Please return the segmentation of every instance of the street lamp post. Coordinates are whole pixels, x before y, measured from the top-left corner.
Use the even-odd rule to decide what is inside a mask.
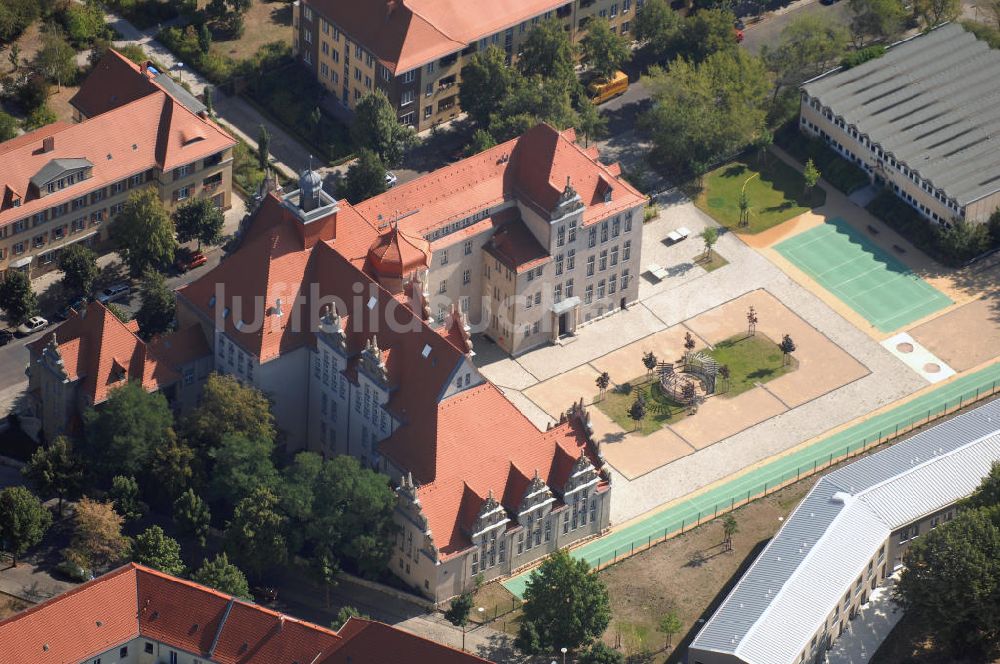
[[[566,664],[566,655],[568,650],[566,647],[562,647],[560,650],[562,654],[562,664]]]

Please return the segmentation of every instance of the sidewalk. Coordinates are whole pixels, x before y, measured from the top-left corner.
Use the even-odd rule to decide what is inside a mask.
[[[36,566],[30,562],[21,560],[16,568],[10,568],[0,569],[0,592],[11,595],[32,603],[39,603],[76,586],[76,584],[55,579],[41,568]]]
[[[889,584],[872,592],[869,602],[860,607],[857,616],[848,623],[847,629],[834,644],[833,648],[826,655],[826,664],[867,664],[888,635],[903,616],[903,610],[892,600],[892,592],[895,582],[893,578]]]
[[[234,133],[253,148],[257,148],[256,136],[260,125],[266,126],[271,136],[270,151],[274,165],[291,176],[306,168],[309,162],[309,151],[283,129],[263,116],[245,100],[238,96],[226,96],[216,89],[213,101],[216,115],[230,127]],[[115,46],[130,44],[140,45],[149,57],[157,61],[168,69],[171,74],[190,87],[193,94],[202,95],[206,87],[213,86],[206,79],[179,61],[175,55],[155,38],[156,29],[140,30],[123,18],[110,11],[105,13],[105,21],[123,37],[113,42]]]

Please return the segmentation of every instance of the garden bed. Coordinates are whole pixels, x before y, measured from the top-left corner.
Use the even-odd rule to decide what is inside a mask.
[[[605,394],[595,405],[625,431],[647,435],[660,429],[665,425],[679,421],[686,416],[686,409],[684,405],[674,400],[662,392],[658,380],[650,376],[642,376],[608,389]],[[635,422],[629,415],[629,410],[636,399],[640,391],[646,399],[646,414],[637,427]]]
[[[755,387],[757,383],[766,383],[794,370],[798,367],[798,361],[789,355],[786,362],[778,345],[763,334],[758,333],[754,336],[738,335],[725,340],[715,345],[714,349],[708,353],[721,365],[727,365],[730,372],[728,387],[724,392],[717,388],[717,394],[726,397],[733,397]]]

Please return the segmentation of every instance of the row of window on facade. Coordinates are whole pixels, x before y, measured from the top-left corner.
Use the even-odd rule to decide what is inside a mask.
[[[506,562],[506,538],[503,533],[497,538],[498,529],[492,529],[472,554],[471,573],[475,575],[496,565]],[[552,540],[553,521],[558,518],[558,512],[553,512],[546,516],[536,519],[532,516],[528,517],[518,534],[516,556],[521,554]],[[588,524],[588,509],[590,523],[597,522],[597,495],[588,498],[586,490],[580,494],[575,494],[573,502],[562,510],[562,533],[566,534]]]
[[[231,373],[252,383],[253,379],[254,367],[255,361],[250,355],[246,353],[224,335],[219,335],[218,348],[218,357],[222,365]]]

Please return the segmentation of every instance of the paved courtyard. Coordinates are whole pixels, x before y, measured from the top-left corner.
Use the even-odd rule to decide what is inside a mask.
[[[582,397],[591,400],[595,392],[594,380],[600,367],[623,380],[642,374],[641,353],[628,348],[645,339],[651,349],[663,358],[678,354],[677,336],[687,330],[682,324],[744,296],[773,298],[775,311],[786,310],[789,326],[793,318],[801,325],[799,333],[788,330],[767,332],[773,339],[786,331],[793,335],[799,345],[810,345],[808,328],[840,352],[848,372],[802,404],[793,385],[781,388],[780,394],[798,404],[788,409],[772,394],[756,388],[743,394],[751,401],[743,405],[749,411],[765,407],[752,400],[770,404],[771,416],[699,449],[693,443],[712,437],[696,430],[687,431],[695,441],[664,433],[658,443],[635,455],[640,462],[630,465],[619,457],[620,470],[610,463],[616,498],[612,501],[612,524],[619,524],[782,452],[848,421],[912,393],[928,383],[822,300],[732,233],[723,233],[715,248],[730,264],[708,274],[694,262],[704,249],[697,236],[712,221],[679,193],[661,205],[661,216],[644,226],[642,265],[659,263],[669,274],[665,280],[657,282],[643,273],[639,291],[640,301],[627,310],[583,327],[571,344],[546,346],[516,358],[503,357],[493,345],[481,340],[476,343],[477,360],[485,376],[503,388],[513,402],[542,429],[555,419],[554,415]],[[693,333],[713,339],[726,332],[710,315],[691,323]],[[691,238],[669,247],[662,241],[670,230],[684,226],[691,230]],[[595,430],[607,434],[613,425],[596,408],[590,408]],[[535,386],[556,377],[561,381],[559,389],[547,390]],[[609,462],[614,455],[610,448],[623,444],[609,440],[604,445]]]

